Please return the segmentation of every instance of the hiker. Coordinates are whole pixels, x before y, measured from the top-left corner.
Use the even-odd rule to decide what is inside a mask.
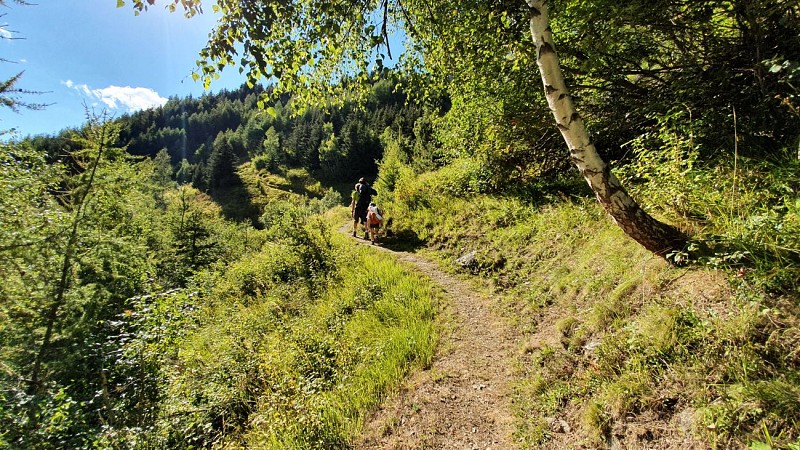
[[[359,222],[363,224],[364,228],[364,239],[369,239],[369,231],[367,225],[367,209],[372,200],[372,196],[378,193],[367,183],[366,179],[362,177],[355,186],[351,196],[351,213],[354,221],[352,234],[355,238],[357,231]]]
[[[367,213],[367,225],[371,242],[374,245],[377,238],[380,236],[381,226],[383,222],[383,213],[377,206],[373,201],[369,205]]]

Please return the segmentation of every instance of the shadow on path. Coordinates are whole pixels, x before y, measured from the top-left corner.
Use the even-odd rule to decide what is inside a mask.
[[[403,230],[399,232],[394,232],[390,227],[385,235],[379,239],[376,245],[387,249],[394,252],[400,252],[415,253],[425,246],[425,242],[419,238],[417,234],[410,230]],[[340,228],[340,232],[344,234],[352,234],[352,221],[346,225]],[[363,227],[359,225],[359,231],[356,235],[359,240],[364,235]],[[366,239],[365,242],[370,243]]]

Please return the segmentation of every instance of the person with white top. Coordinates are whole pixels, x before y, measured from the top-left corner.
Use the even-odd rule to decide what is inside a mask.
[[[376,239],[380,236],[381,226],[384,220],[383,213],[377,206],[373,201],[369,205],[367,212],[366,223],[371,241],[374,246]]]

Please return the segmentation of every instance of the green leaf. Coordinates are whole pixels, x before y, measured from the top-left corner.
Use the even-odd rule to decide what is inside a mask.
[[[277,113],[274,107],[268,107],[266,111],[271,117],[276,118],[277,114]]]
[[[774,73],[780,72],[783,68],[783,66],[778,64],[775,64],[770,67],[769,72]]]
[[[125,4],[124,0],[117,0],[117,8],[120,8],[125,6]]]

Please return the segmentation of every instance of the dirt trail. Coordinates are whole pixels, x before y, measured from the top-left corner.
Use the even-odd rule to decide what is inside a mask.
[[[429,277],[445,291],[450,300],[446,306],[452,318],[453,327],[446,331],[431,367],[411,375],[401,387],[398,393],[387,401],[367,422],[364,434],[355,447],[360,450],[385,449],[512,449],[516,447],[512,438],[513,426],[510,397],[510,385],[513,373],[512,362],[519,340],[512,327],[493,310],[493,300],[477,293],[465,282],[438,269],[434,263],[409,253],[392,251],[379,245],[371,246],[369,241],[353,238],[360,245],[369,245],[379,251],[387,252]],[[350,228],[342,228],[346,234]]]

